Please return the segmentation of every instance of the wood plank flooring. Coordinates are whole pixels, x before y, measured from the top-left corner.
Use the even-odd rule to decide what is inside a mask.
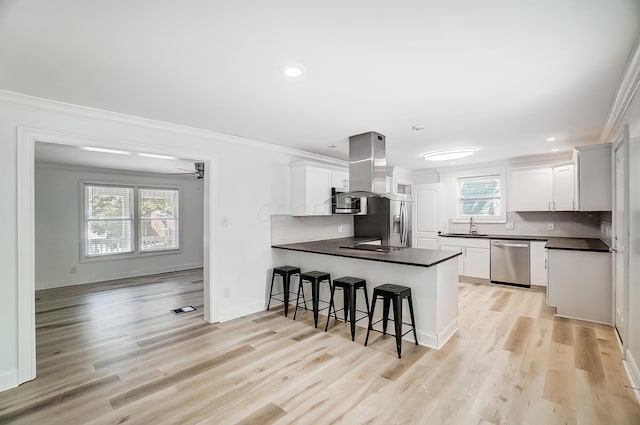
[[[310,311],[299,312],[297,321],[284,317],[281,309],[266,311],[219,324],[206,324],[202,317],[202,270],[195,270],[37,292],[37,379],[0,394],[0,424],[453,424],[640,424],[640,407],[630,389],[614,334],[610,327],[554,317],[551,309],[544,304],[544,292],[486,284],[460,283],[459,331],[440,352],[403,342],[403,360],[396,359],[394,338],[373,333],[368,347],[363,347],[365,332],[359,327],[355,344],[351,342],[348,327],[342,323],[332,325],[328,333],[313,328]],[[199,310],[174,317],[168,310],[192,304]]]

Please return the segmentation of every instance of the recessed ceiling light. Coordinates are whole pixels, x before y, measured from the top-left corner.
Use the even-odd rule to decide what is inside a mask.
[[[157,154],[143,153],[139,153],[136,155],[144,157],[161,159],[174,160],[178,159],[178,158],[170,156],[163,155]]]
[[[87,151],[116,154],[127,155],[131,155],[131,152],[119,150],[110,149],[94,147],[83,147],[80,149]]]
[[[283,72],[286,76],[294,78],[298,77],[302,74],[302,70],[300,68],[296,67],[288,67],[284,69]]]
[[[420,131],[425,129],[425,126],[423,125],[415,125],[411,127],[412,129],[412,130],[416,131]]]
[[[476,148],[460,148],[458,149],[451,149],[428,153],[422,155],[425,160],[442,161],[448,161],[457,159],[472,155],[476,152]]]
[[[555,148],[550,151],[552,152],[558,152],[559,150],[559,148]]]
[[[548,142],[552,142],[556,141],[556,138],[554,137],[550,137],[545,140]]]

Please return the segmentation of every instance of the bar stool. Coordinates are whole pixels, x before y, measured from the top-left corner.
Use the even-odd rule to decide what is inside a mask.
[[[284,309],[285,317],[289,316],[288,315],[289,301],[290,293],[291,275],[300,275],[301,272],[299,267],[286,266],[274,267],[273,271],[270,291],[267,309],[268,311],[270,307],[270,302],[272,298],[278,301],[282,301],[284,304]],[[274,281],[276,276],[281,276],[283,283],[283,292],[275,294],[273,294],[273,289]],[[273,298],[279,295],[283,295],[283,299]]]
[[[367,334],[364,345],[367,346],[370,331],[373,330],[379,332],[371,327],[381,321],[383,322],[383,334],[386,334],[389,312],[391,301],[393,301],[393,307],[396,343],[398,358],[401,358],[401,345],[402,337],[412,331],[410,330],[403,334],[402,331],[402,300],[406,298],[408,301],[411,319],[411,323],[403,323],[411,326],[414,334],[415,344],[418,345],[413,306],[412,301],[411,288],[403,286],[390,284],[385,284],[374,288],[372,305]],[[372,324],[376,301],[378,297],[383,297],[383,318]]]
[[[320,310],[319,307],[320,282],[328,282],[331,291],[332,285],[331,278],[329,273],[318,271],[311,271],[300,274],[300,284],[298,287],[295,312],[294,313],[294,321],[296,318],[299,304],[300,294],[302,292],[304,305],[306,309],[306,302],[304,299],[304,292],[303,283],[307,282],[311,284],[312,294],[312,307],[314,318],[314,324],[316,329],[318,325],[318,315]],[[327,304],[329,303],[325,301],[321,301]],[[321,310],[327,309],[329,307],[326,307]]]
[[[332,307],[334,311],[334,316],[337,321],[334,299],[335,289],[342,289],[343,293],[344,307],[343,306],[345,322],[347,322],[347,315],[350,319],[350,322],[352,341],[355,341],[355,326],[356,322],[365,318],[365,317],[356,320],[356,311],[369,315],[369,302],[366,284],[366,280],[355,277],[346,276],[333,280],[333,285],[331,293],[328,318],[325,328],[325,333],[328,329]],[[356,295],[358,289],[363,289],[367,311],[356,310]]]

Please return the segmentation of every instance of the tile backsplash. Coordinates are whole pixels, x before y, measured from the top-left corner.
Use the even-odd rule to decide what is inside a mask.
[[[344,237],[352,237],[354,234],[353,215],[310,216],[271,215],[271,241],[272,245],[304,242],[316,240],[341,238]],[[341,227],[342,233],[338,232],[338,227]]]
[[[479,233],[503,235],[521,235],[559,237],[578,237],[601,238],[605,231],[601,228],[601,224],[606,225],[608,216],[609,228],[611,221],[611,212],[548,212],[507,212],[507,223],[513,223],[513,229],[506,229],[505,223],[481,223],[477,225]],[[449,232],[458,233],[468,232],[469,228],[468,223],[455,223],[450,219],[449,224]],[[552,223],[554,230],[547,229]]]

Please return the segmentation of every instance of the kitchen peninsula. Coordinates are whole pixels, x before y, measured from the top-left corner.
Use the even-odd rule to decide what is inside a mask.
[[[419,344],[439,350],[457,330],[458,302],[458,267],[456,257],[461,253],[427,249],[407,248],[385,252],[376,251],[369,245],[367,250],[354,249],[358,244],[367,241],[361,238],[340,238],[334,239],[279,245],[273,245],[273,266],[292,265],[300,267],[305,271],[318,270],[330,273],[333,279],[343,276],[352,276],[366,279],[370,298],[374,287],[386,283],[391,283],[410,287],[412,291]],[[320,295],[321,299],[328,300],[330,295],[327,290]],[[340,297],[336,297],[337,309],[341,308]],[[366,319],[358,323],[366,328]],[[381,315],[381,309],[377,309],[376,316]],[[380,318],[374,316],[374,321]],[[410,321],[407,316],[404,321]]]

